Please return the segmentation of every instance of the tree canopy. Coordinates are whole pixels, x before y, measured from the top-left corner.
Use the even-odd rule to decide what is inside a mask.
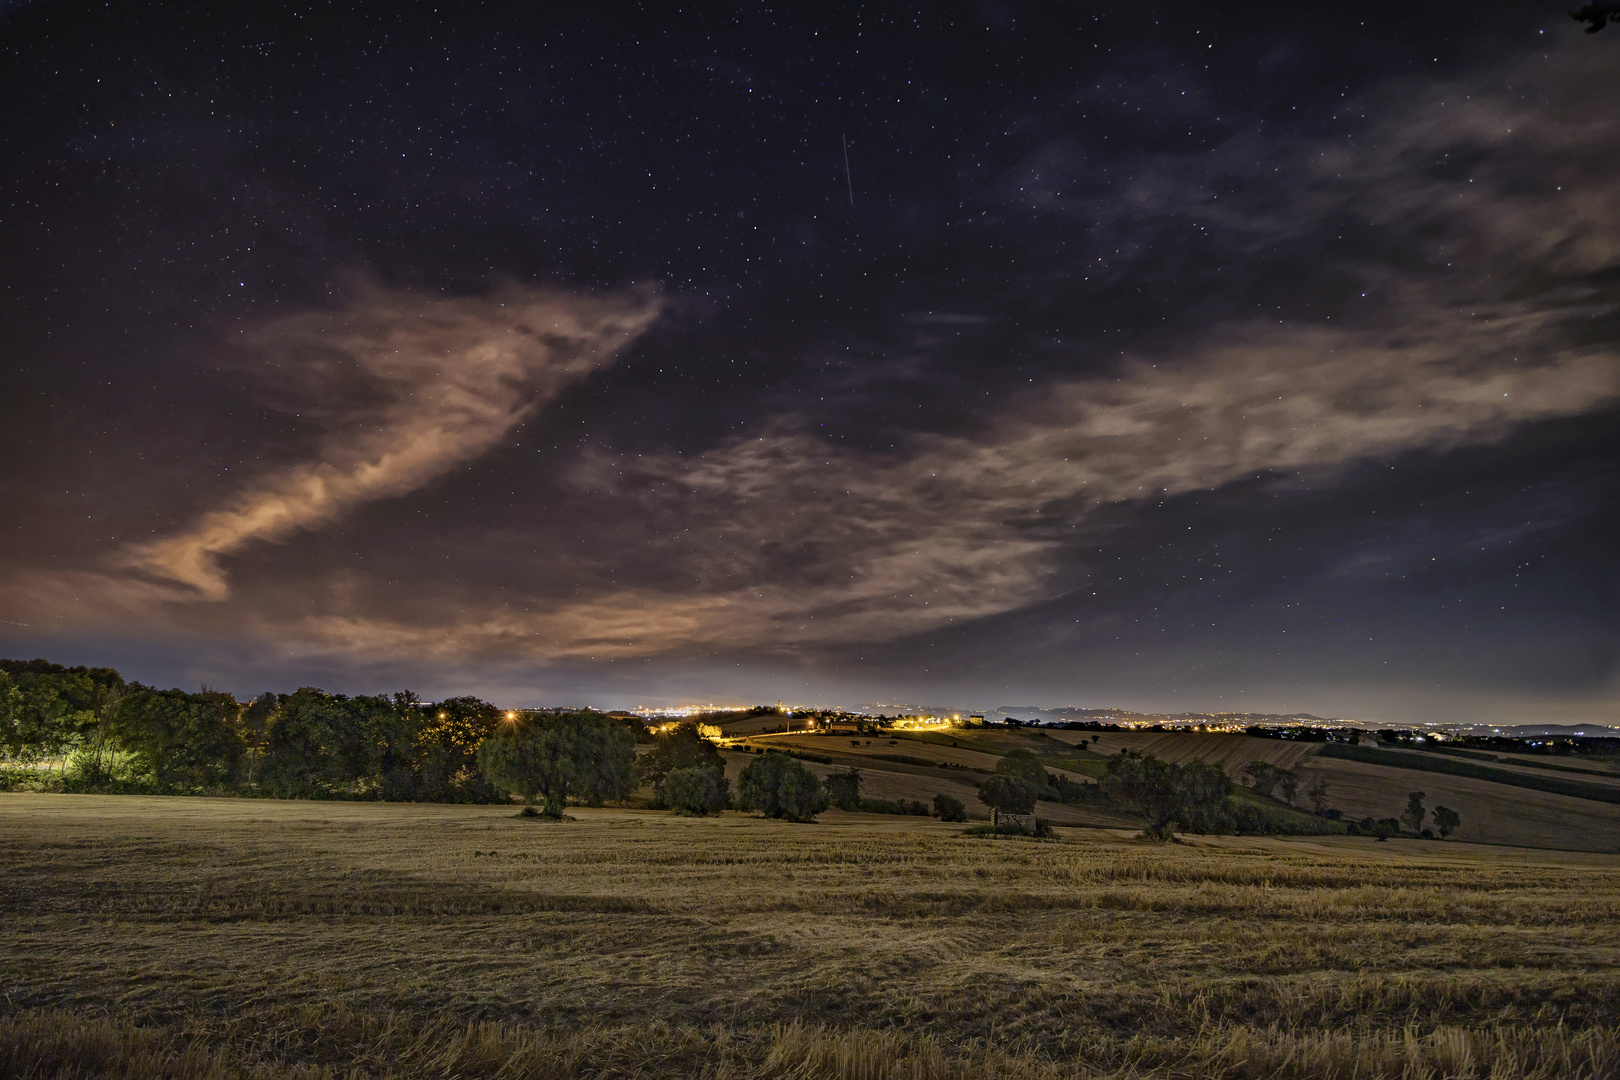
[[[1177,824],[1196,831],[1208,831],[1216,825],[1232,788],[1230,778],[1217,766],[1195,759],[1185,765],[1177,765],[1150,755],[1127,749],[1110,758],[1102,785],[1110,797],[1138,809],[1146,819],[1145,834],[1153,839],[1170,840]]]
[[[503,723],[480,747],[478,758],[481,769],[497,787],[521,796],[528,805],[540,799],[546,817],[561,818],[568,799],[575,798],[590,805],[600,806],[609,799],[622,799],[631,791],[635,736],[625,727],[594,711],[570,713],[522,713]]]
[[[768,817],[803,822],[810,821],[829,806],[828,794],[812,772],[801,763],[784,753],[771,751],[751,762],[739,777],[737,787],[739,808],[756,810]]]

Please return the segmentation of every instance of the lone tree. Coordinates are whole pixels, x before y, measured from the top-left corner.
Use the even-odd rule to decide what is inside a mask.
[[[479,768],[497,788],[520,795],[527,805],[541,799],[545,816],[559,820],[570,796],[597,807],[609,799],[623,799],[631,789],[635,738],[626,727],[592,711],[563,714],[527,713],[504,722],[480,747],[478,755]]]
[[[698,765],[672,770],[657,787],[658,801],[678,814],[701,816],[720,813],[729,801],[729,784],[721,767]]]
[[[1033,813],[1039,790],[1026,780],[1019,777],[1004,775],[993,775],[979,787],[978,799],[992,810],[992,824],[998,824],[1000,813]]]
[[[1317,776],[1306,789],[1306,795],[1311,801],[1314,814],[1323,815],[1327,809],[1327,801],[1329,786],[1325,779]]]
[[[1421,831],[1426,814],[1424,804],[1426,793],[1419,791],[1409,793],[1407,807],[1402,817],[1411,827],[1413,834]]]
[[[1232,782],[1218,766],[1195,759],[1182,767],[1134,750],[1124,750],[1110,759],[1103,781],[1103,788],[1110,798],[1137,808],[1146,818],[1144,834],[1150,838],[1163,841],[1172,839],[1175,824],[1196,829],[1206,828],[1221,816]]]
[[[1456,811],[1438,804],[1431,813],[1441,839],[1446,839],[1460,824],[1460,816]]]
[[[860,781],[860,770],[851,767],[847,772],[831,774],[825,778],[824,782],[831,804],[842,810],[857,811],[861,808]]]
[[[771,751],[749,764],[738,778],[738,808],[756,810],[768,817],[808,823],[829,806],[828,795],[813,773],[801,763],[783,753]]]
[[[965,822],[967,819],[965,806],[961,800],[951,795],[940,793],[934,796],[933,802],[934,814],[945,822]]]

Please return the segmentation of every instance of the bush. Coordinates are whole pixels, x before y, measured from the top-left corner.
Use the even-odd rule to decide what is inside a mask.
[[[929,807],[917,800],[908,800],[861,799],[858,807],[861,811],[869,813],[926,816],[930,814]]]
[[[967,818],[965,805],[961,800],[953,796],[941,793],[934,796],[933,802],[934,814],[946,822],[965,822]]]
[[[1015,821],[1005,821],[998,824],[984,824],[971,827],[962,833],[967,836],[1014,836],[1047,839],[1055,838],[1055,833],[1050,822],[1036,817],[1033,829]]]
[[[657,789],[659,802],[678,814],[704,816],[721,812],[729,801],[729,785],[722,768],[711,766],[691,766],[671,771]]]
[[[760,811],[766,817],[804,822],[811,821],[830,804],[828,795],[813,773],[788,755],[780,752],[768,752],[745,768],[738,782],[738,805],[740,809]]]

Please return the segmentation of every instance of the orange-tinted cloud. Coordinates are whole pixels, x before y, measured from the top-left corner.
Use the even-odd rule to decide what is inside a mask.
[[[273,541],[331,521],[360,504],[406,493],[489,450],[560,391],[612,361],[615,353],[644,329],[658,311],[650,296],[591,297],[508,287],[486,298],[439,298],[372,288],[340,313],[300,315],[258,330],[253,344],[294,364],[339,365],[360,378],[369,399],[346,415],[310,459],[260,475],[222,506],[206,513],[178,533],[129,549],[122,560],[127,565],[190,588],[199,599],[222,600],[230,587],[218,560],[255,541]]]

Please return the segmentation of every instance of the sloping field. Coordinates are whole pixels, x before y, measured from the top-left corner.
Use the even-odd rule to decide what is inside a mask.
[[[1283,768],[1291,769],[1310,753],[1315,744],[1260,738],[1245,735],[1186,732],[1102,732],[1099,742],[1092,744],[1097,752],[1110,755],[1127,748],[1154,755],[1172,762],[1183,763],[1197,757],[1219,765],[1236,779],[1243,767],[1256,760],[1265,761]],[[1052,736],[1067,741],[1091,734],[1086,732],[1054,731]]]
[[[1302,790],[1318,775],[1329,782],[1328,803],[1353,820],[1398,816],[1405,808],[1408,791],[1428,792],[1427,806],[1446,805],[1462,815],[1461,838],[1483,842],[1569,850],[1620,851],[1620,807],[1481,780],[1320,758],[1318,744],[1227,734],[1167,732],[1103,733],[1095,744],[1087,732],[990,729],[947,732],[908,732],[889,737],[771,736],[760,743],[833,758],[832,766],[806,762],[819,775],[854,766],[863,770],[863,792],[870,797],[930,801],[936,791],[962,798],[974,818],[987,817],[968,780],[993,772],[1000,754],[1021,746],[1049,759],[1063,757],[1081,743],[1104,755],[1130,748],[1181,763],[1198,756],[1222,766],[1236,780],[1246,764],[1259,759],[1300,773]],[[1133,820],[1126,815],[1042,802],[1038,813],[1062,824],[1124,825]],[[925,761],[944,762],[983,772],[927,767]],[[727,755],[740,761],[730,770],[734,778],[749,755]],[[887,762],[882,755],[907,757],[919,764]],[[1100,773],[1104,758],[1086,767]],[[1075,780],[1089,779],[1084,773],[1068,772]],[[1573,777],[1543,770],[1535,775]]]
[[[873,756],[835,752],[828,739],[812,736],[803,740],[772,739],[766,744],[834,757],[833,765],[803,760],[803,764],[820,778],[852,767],[861,770],[863,798],[920,801],[931,808],[934,795],[941,793],[955,796],[963,802],[971,820],[989,820],[989,811],[978,799],[977,789],[968,778],[982,779],[994,765],[997,758],[978,754],[987,764],[986,772],[931,768],[883,761]],[[1140,828],[1140,820],[1126,813],[1041,801],[1037,814],[1057,824]],[[726,751],[727,774],[735,787],[736,779],[755,755]],[[906,746],[889,747],[886,740],[873,739],[872,751],[890,753],[906,750]],[[945,760],[945,753],[936,754],[931,746],[924,751],[913,748],[919,759],[923,753]]]
[[[1416,750],[1395,748],[1379,745],[1377,749],[1390,753],[1411,755],[1420,759],[1462,761],[1485,768],[1552,780],[1594,785],[1620,792],[1620,776],[1600,769],[1580,769],[1569,766],[1565,761],[1541,762],[1529,759],[1500,756],[1493,760],[1487,755],[1465,758]]]
[[[1145,1080],[1469,1077],[1612,1080],[1620,1070],[1620,858],[1409,841],[1209,839],[1153,846],[1120,831],[1074,830],[1058,843],[970,838],[935,820],[828,814],[819,825],[787,825],[734,814],[698,820],[645,811],[576,809],[573,823],[518,819],[509,808],[0,794],[0,1076],[179,1080],[480,1077],[891,1080]]]
[[[1543,771],[1538,772],[1522,769],[1503,769],[1492,763],[1416,751],[1400,751],[1377,747],[1331,744],[1320,747],[1317,754],[1320,758],[1358,761],[1416,773],[1440,774],[1466,777],[1493,782],[1504,786],[1543,791],[1587,800],[1620,804],[1620,787],[1608,782]]]
[[[884,767],[883,756],[904,757],[935,765],[945,763],[986,773],[994,772],[1000,755],[970,749],[971,744],[963,739],[961,747],[903,737],[897,738],[877,736],[869,738],[783,735],[757,741],[760,746],[787,748],[832,757],[842,763],[845,758],[866,768],[865,762],[870,761],[873,767]]]
[[[1620,851],[1620,806],[1510,786],[1489,781],[1385,767],[1373,764],[1311,756],[1297,767],[1306,783],[1319,775],[1329,783],[1328,803],[1343,810],[1347,818],[1398,816],[1406,806],[1408,791],[1425,791],[1427,806],[1445,805],[1461,814],[1460,838],[1479,842],[1594,851]]]

